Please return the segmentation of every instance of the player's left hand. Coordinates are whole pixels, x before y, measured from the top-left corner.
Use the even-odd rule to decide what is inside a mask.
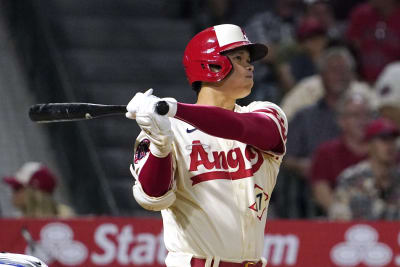
[[[149,89],[144,93],[136,93],[132,100],[128,103],[126,117],[130,119],[136,119],[136,114],[151,114],[156,112],[155,109],[156,103],[162,100],[167,102],[169,106],[169,110],[166,116],[170,117],[174,117],[176,113],[177,107],[177,101],[173,98],[162,98],[162,99],[158,97],[153,95],[153,89]]]
[[[170,152],[172,148],[172,144],[174,136],[173,132],[171,128],[171,124],[168,117],[159,115],[153,112],[154,113],[136,113],[136,121],[142,130],[150,141],[150,150],[152,153],[154,155],[161,158],[166,157]]]
[[[153,89],[149,89],[144,93],[137,93],[132,99],[127,106],[126,118],[135,119],[139,126],[151,142],[150,149],[153,155],[160,157],[164,157],[168,155],[171,150],[174,135],[171,129],[171,125],[168,116],[176,114],[167,114],[167,116],[162,116],[155,112],[155,107],[157,102],[163,100],[169,104],[169,112],[176,112],[176,100],[171,98],[165,98],[161,99],[153,95],[152,96]],[[175,111],[173,110],[175,105]]]

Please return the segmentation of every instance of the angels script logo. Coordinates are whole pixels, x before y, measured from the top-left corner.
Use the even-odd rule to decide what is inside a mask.
[[[209,152],[206,151],[198,140],[192,141],[192,151],[189,158],[191,158],[189,171],[194,172],[201,166],[210,171],[195,176],[191,178],[193,185],[209,180],[222,179],[229,179],[235,180],[250,177],[259,170],[263,162],[263,157],[261,152],[247,145],[244,152],[245,156],[240,148],[234,148],[225,153],[225,151],[214,151],[210,152],[213,159],[211,162],[209,158]],[[251,163],[251,167],[246,169],[246,161]],[[237,169],[234,171],[228,171],[230,170]]]

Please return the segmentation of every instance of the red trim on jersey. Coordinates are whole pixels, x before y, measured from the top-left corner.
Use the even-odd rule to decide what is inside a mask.
[[[150,152],[148,157],[141,170],[139,174],[139,180],[144,191],[148,195],[152,197],[159,197],[165,194],[169,190],[172,183],[172,161],[171,154],[163,158],[159,158],[155,156]]]
[[[258,112],[239,113],[217,107],[193,104],[189,104],[177,103],[177,112],[175,117],[190,124],[204,132],[211,135],[222,138],[236,140],[251,145],[264,151],[274,151],[282,154],[284,150],[284,145],[277,126],[273,119]],[[274,110],[269,108],[262,111],[266,113],[274,114]]]
[[[263,109],[252,111],[255,112],[262,112],[267,114],[271,114],[275,117],[279,124],[282,135],[283,140],[286,141],[287,137],[286,133],[286,129],[283,118],[281,118],[277,110],[273,108],[266,108],[268,109]]]

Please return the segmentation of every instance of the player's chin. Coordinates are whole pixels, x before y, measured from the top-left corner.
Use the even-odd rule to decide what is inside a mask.
[[[247,90],[246,90],[248,94],[250,94],[253,87],[254,83],[253,79],[249,79],[247,85],[246,83],[247,87],[246,85]]]
[[[243,98],[249,95],[251,92],[253,85],[253,83],[249,84],[247,85],[249,86],[244,87],[247,89],[242,90],[238,98],[239,99]]]

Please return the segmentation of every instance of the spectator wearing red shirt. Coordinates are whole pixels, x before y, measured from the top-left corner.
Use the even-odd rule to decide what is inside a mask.
[[[381,116],[393,121],[400,129],[400,61],[392,63],[385,67],[385,68],[380,75],[375,85],[375,92],[377,96],[376,107],[378,111]]]
[[[337,106],[337,121],[341,131],[341,136],[323,143],[317,148],[313,156],[311,164],[311,178],[313,193],[317,206],[322,209],[316,214],[322,213],[325,216],[333,200],[333,190],[336,185],[336,177],[346,168],[357,163],[366,158],[367,154],[367,148],[364,142],[364,128],[369,121],[372,113],[371,98],[372,93],[364,90],[350,90],[342,97]]]
[[[351,14],[346,37],[355,48],[359,57],[360,69],[362,77],[371,84],[373,84],[382,70],[387,64],[400,59],[400,5],[398,0],[370,0],[369,2],[360,5],[353,10]]]
[[[400,169],[396,160],[397,155],[399,151],[396,142],[400,134],[398,127],[391,121],[385,118],[378,118],[370,123],[366,128],[365,138],[368,148],[368,158],[361,162],[344,170],[338,177],[338,184],[335,190],[334,199],[329,211],[329,218],[336,220],[400,220]]]

